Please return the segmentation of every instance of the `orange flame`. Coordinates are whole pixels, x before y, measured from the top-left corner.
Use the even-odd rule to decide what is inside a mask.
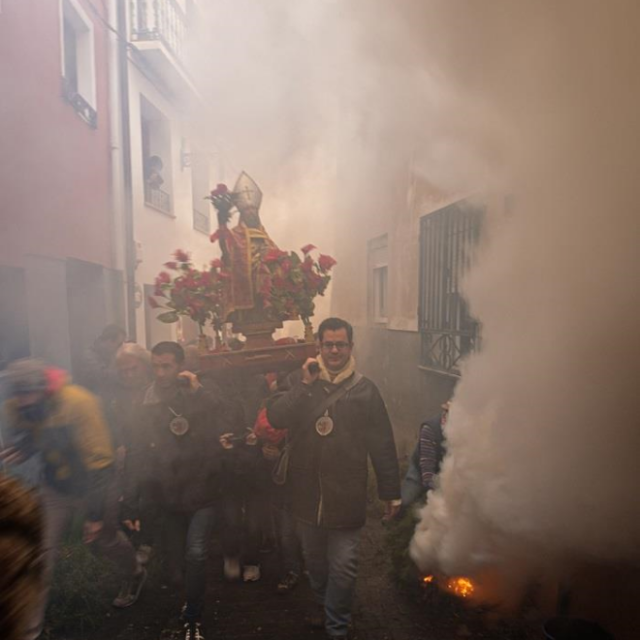
[[[450,578],[447,583],[447,589],[454,594],[463,598],[466,598],[473,594],[475,590],[475,586],[472,580],[466,577],[458,577],[454,578]]]
[[[424,584],[432,583],[434,580],[436,578],[432,575],[427,575],[429,576],[424,576],[422,580]]]

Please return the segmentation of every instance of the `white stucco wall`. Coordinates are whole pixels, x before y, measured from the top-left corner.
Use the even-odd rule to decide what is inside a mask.
[[[194,144],[188,138],[189,123],[184,121],[180,108],[163,96],[155,85],[134,65],[130,65],[130,106],[134,228],[135,239],[140,248],[139,255],[142,260],[136,269],[136,283],[144,291],[144,285],[152,285],[158,273],[163,270],[163,264],[172,259],[172,253],[177,249],[183,249],[191,254],[195,265],[200,268],[219,255],[218,248],[210,243],[208,236],[193,228],[192,168],[181,166],[181,151],[192,151]],[[173,214],[169,216],[145,204],[144,193],[144,177],[142,155],[141,106],[142,96],[164,115],[170,124],[171,138],[171,150],[169,156],[162,158],[164,164],[163,175],[165,182],[169,182],[169,173],[173,203]],[[146,306],[144,298],[137,309],[137,341],[143,345],[147,343],[145,311]],[[160,339],[175,339],[178,335],[178,325],[163,326],[157,322],[152,341]]]

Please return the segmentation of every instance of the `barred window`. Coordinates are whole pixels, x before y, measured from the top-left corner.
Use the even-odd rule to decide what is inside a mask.
[[[427,369],[451,375],[459,375],[459,365],[462,358],[479,347],[479,323],[470,316],[466,302],[462,296],[460,288],[463,275],[470,265],[473,251],[479,240],[484,208],[466,201],[461,201],[422,217],[420,224],[420,279],[419,324],[422,345],[421,364]]]

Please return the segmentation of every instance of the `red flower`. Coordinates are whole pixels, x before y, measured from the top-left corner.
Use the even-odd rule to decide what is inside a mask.
[[[157,276],[156,281],[156,285],[167,284],[171,283],[171,278],[169,274],[166,272],[162,272]]]
[[[171,270],[177,270],[178,268],[178,266],[176,262],[174,261],[170,261],[172,262],[167,262],[162,265]]]
[[[309,245],[305,245],[301,250],[305,255],[309,253],[313,250],[317,248],[316,246],[312,244],[307,244]]]
[[[323,254],[319,256],[318,262],[321,270],[324,271],[328,271],[338,263],[331,257]]]
[[[301,266],[302,271],[306,273],[310,273],[313,269],[313,265],[314,265],[312,258],[308,255],[302,263]]]
[[[190,261],[190,257],[188,253],[182,250],[179,249],[175,251],[174,256],[177,261],[184,263],[186,263]]]
[[[161,305],[156,301],[154,297],[150,296],[149,295],[148,300],[149,306],[153,309],[157,309],[161,307]]]
[[[265,255],[262,262],[269,263],[277,262],[282,256],[286,255],[286,253],[275,248],[269,250]]]
[[[211,268],[215,269],[219,269],[222,268],[223,264],[221,260],[219,259],[213,259],[210,264]]]

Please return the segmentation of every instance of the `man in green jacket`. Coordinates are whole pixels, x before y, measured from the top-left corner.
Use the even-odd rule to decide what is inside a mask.
[[[4,380],[8,399],[5,404],[10,444],[0,455],[5,464],[18,463],[33,456],[40,457],[42,476],[38,489],[44,520],[44,581],[39,604],[34,610],[25,640],[37,639],[41,633],[56,553],[65,531],[76,513],[83,512],[85,518],[83,536],[85,543],[114,562],[121,572],[123,586],[113,605],[122,608],[135,604],[147,574],[136,562],[134,550],[126,537],[104,518],[108,489],[113,477],[114,455],[110,436],[98,399],[84,388],[69,383],[65,373],[34,359],[14,361],[7,369]]]
[[[318,335],[321,351],[319,357],[308,359],[301,371],[291,375],[286,388],[268,401],[267,416],[273,428],[289,429],[291,444],[288,478],[292,492],[292,509],[298,524],[311,584],[317,603],[324,608],[324,625],[329,638],[347,638],[357,571],[358,542],[366,517],[368,458],[370,458],[376,475],[379,498],[386,503],[385,520],[394,517],[401,504],[398,461],[392,428],[385,405],[375,383],[356,372],[353,355],[353,329],[349,323],[339,318],[329,318],[320,325]]]

